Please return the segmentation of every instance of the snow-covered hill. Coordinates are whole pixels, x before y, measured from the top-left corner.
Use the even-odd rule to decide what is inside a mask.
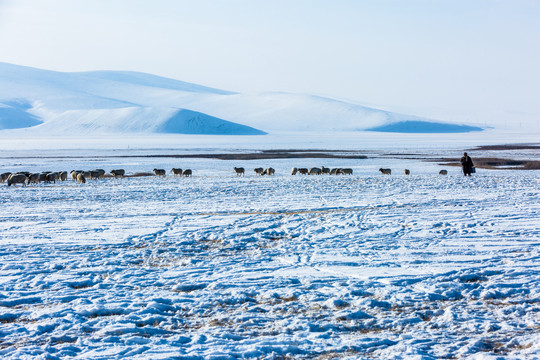
[[[460,132],[481,130],[481,128],[454,124],[450,126],[414,116],[403,115],[350,103],[312,95],[281,93],[241,94],[202,86],[143,73],[118,71],[100,71],[76,73],[67,73],[43,70],[4,63],[0,63],[0,129],[23,134],[51,134],[158,133],[248,135],[282,132],[341,132],[367,130],[398,132]]]

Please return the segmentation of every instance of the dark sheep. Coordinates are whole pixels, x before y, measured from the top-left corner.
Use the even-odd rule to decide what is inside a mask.
[[[183,170],[180,168],[172,168],[171,173],[172,171],[173,175],[177,176],[181,176],[183,174]]]
[[[115,178],[119,177],[123,177],[125,174],[125,170],[123,169],[114,169],[116,170],[111,170],[111,172],[110,172]]]
[[[28,179],[27,184],[28,185],[32,183],[34,183],[36,184],[40,182],[40,174],[38,173],[33,173],[35,174],[31,174],[27,179]]]
[[[154,168],[153,171],[156,176],[160,176],[165,177],[166,175],[166,171],[163,169],[158,169]]]
[[[320,168],[314,167],[309,170],[309,175],[321,175],[322,171]]]
[[[54,172],[50,173],[49,172],[46,176],[46,180],[49,184],[51,182],[55,183],[58,177],[58,174]]]
[[[387,175],[391,175],[391,169],[385,168],[380,168],[379,171],[383,174]]]
[[[257,175],[263,175],[264,171],[264,169],[260,167],[259,168],[255,168],[254,171]]]
[[[188,169],[184,170],[183,174],[185,177],[189,177],[192,176],[192,171],[191,169]]]
[[[302,175],[307,175],[309,171],[307,168],[298,168],[298,173]]]
[[[234,167],[235,172],[237,176],[244,176],[245,174],[245,169],[242,167]]]
[[[445,169],[439,171],[440,176],[441,175],[447,175],[448,174],[447,170],[443,170]]]
[[[405,169],[404,171],[405,175],[410,175],[410,170],[409,169]]]
[[[0,175],[0,182],[3,183],[7,180],[12,173],[10,172],[6,172],[1,174]]]
[[[27,176],[25,174],[19,173],[15,173],[17,174],[12,174],[8,177],[7,181],[7,185],[8,187],[12,185],[18,184],[22,184],[23,187],[27,186],[26,185]]]

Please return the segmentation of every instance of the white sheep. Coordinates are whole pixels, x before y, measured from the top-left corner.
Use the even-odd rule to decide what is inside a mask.
[[[77,181],[79,184],[83,184],[86,183],[86,179],[83,173],[78,173],[77,176]]]

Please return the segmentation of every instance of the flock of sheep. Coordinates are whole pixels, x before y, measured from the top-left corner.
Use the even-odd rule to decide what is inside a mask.
[[[65,171],[59,172],[44,172],[38,173],[22,172],[12,173],[8,172],[0,174],[0,183],[7,182],[7,186],[18,184],[24,186],[32,184],[45,183],[56,183],[56,181],[66,181],[69,174]],[[100,179],[107,177],[121,178],[125,176],[125,169],[115,169],[110,171],[110,175],[106,175],[105,170],[101,169],[89,170],[91,171],[77,170],[72,170],[70,173],[71,178],[79,184],[84,184],[87,180]],[[291,175],[320,175],[324,174],[333,175],[352,175],[354,171],[350,168],[327,168],[323,166],[322,167],[302,168],[292,168]],[[193,173],[191,169],[172,168],[171,173],[175,176],[181,176],[190,177]],[[275,174],[275,169],[270,167],[265,169],[260,167],[253,170],[256,174],[262,176]],[[153,172],[155,176],[166,177],[166,170],[154,168]],[[241,167],[233,167],[237,176],[245,176],[245,168]],[[378,169],[382,174],[391,175],[391,169],[385,168]],[[439,175],[447,175],[447,170],[440,170]],[[405,169],[405,175],[410,175],[410,169]]]
[[[25,186],[32,184],[45,183],[56,183],[56,181],[65,181],[68,179],[68,175],[67,171],[54,172],[48,171],[37,173],[31,173],[26,171],[14,173],[7,172],[0,174],[0,182],[2,183],[7,182],[7,186],[18,184]],[[89,180],[102,179],[106,177],[122,178],[122,177],[126,176],[125,169],[115,169],[110,171],[110,175],[107,175],[105,169],[95,169],[90,171],[80,170],[72,170],[69,174],[73,180],[80,184],[84,184]],[[192,175],[192,169],[187,169],[183,170],[174,167],[171,171],[174,176],[184,176],[188,177]],[[163,169],[154,169],[153,172],[155,176],[166,176],[166,171]]]

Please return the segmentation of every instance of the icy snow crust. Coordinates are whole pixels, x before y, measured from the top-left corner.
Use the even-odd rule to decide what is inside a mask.
[[[449,168],[449,176],[437,176],[439,166],[410,160],[324,160],[326,166],[352,166],[356,175],[305,177],[288,175],[292,165],[322,165],[322,160],[231,161],[133,158],[112,160],[104,165],[113,168],[122,163],[128,172],[175,166],[194,169],[194,178],[152,177],[96,180],[81,186],[69,182],[20,188],[0,187],[0,357],[8,359],[32,358],[153,359],[311,358],[390,359],[415,358],[492,358],[519,359],[540,357],[539,306],[540,173],[479,171],[473,178],[464,178],[456,168]],[[96,168],[101,160],[45,159],[19,159],[4,162],[12,169]],[[411,168],[412,176],[377,174],[380,164],[394,169]],[[266,165],[277,169],[275,177],[256,177],[251,169]],[[232,166],[246,166],[246,178],[235,177]]]

